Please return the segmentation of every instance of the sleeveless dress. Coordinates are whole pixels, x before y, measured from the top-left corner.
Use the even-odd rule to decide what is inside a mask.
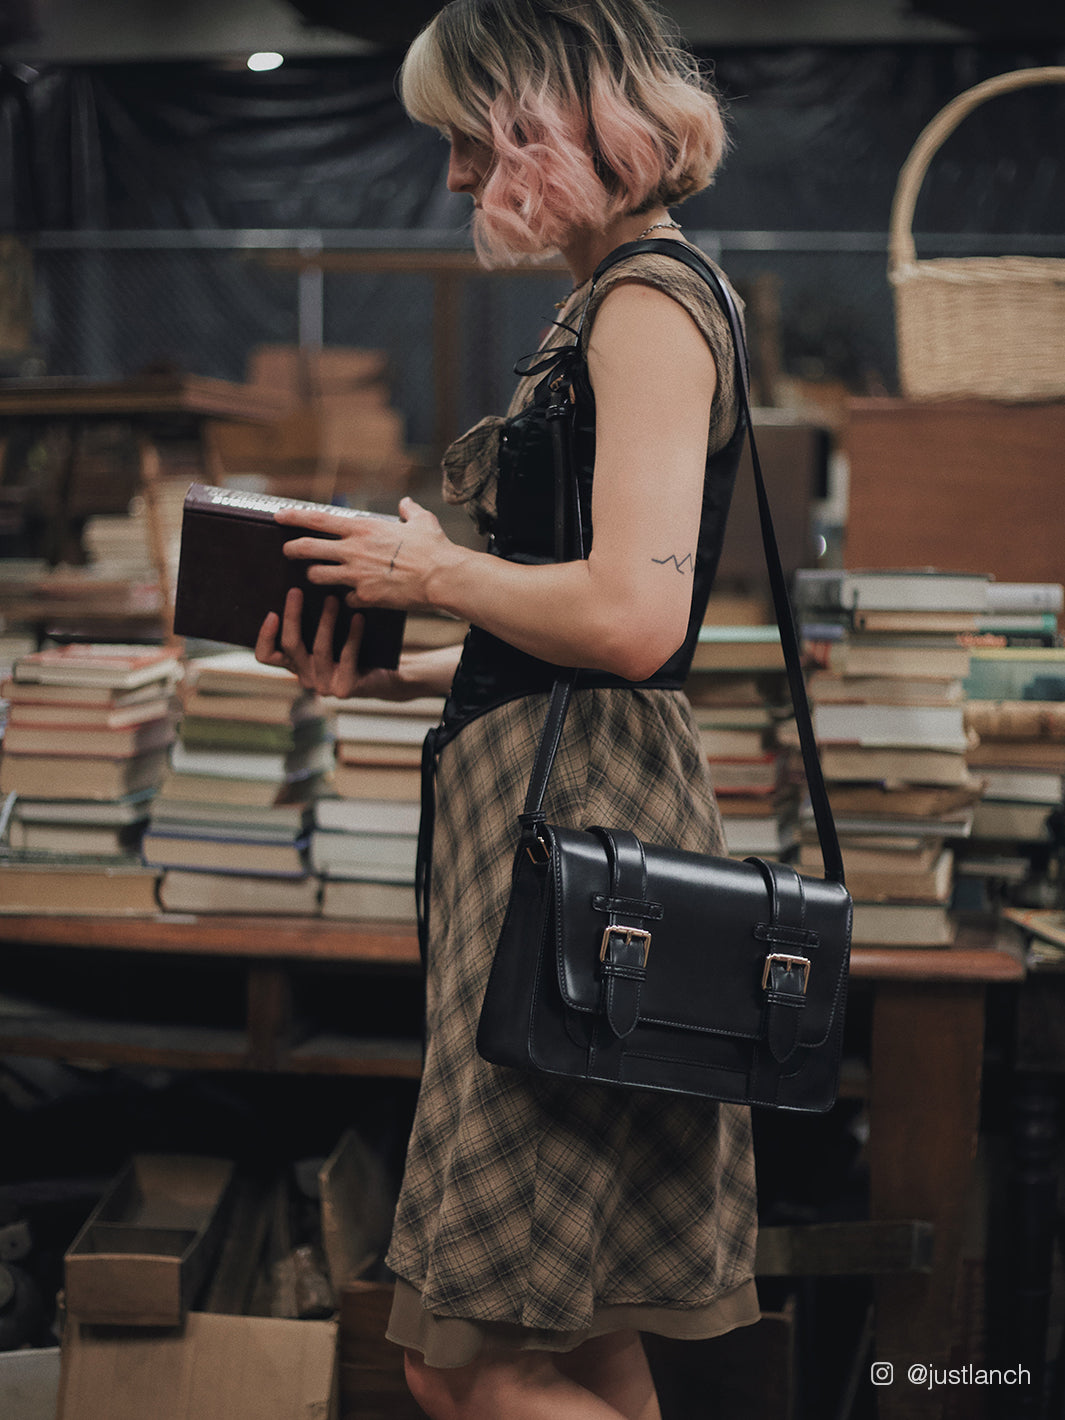
[[[597,1334],[631,1328],[686,1339],[710,1337],[760,1318],[752,1273],[757,1207],[748,1109],[530,1075],[486,1063],[473,1044],[481,1003],[507,902],[517,822],[547,705],[546,691],[506,698],[464,724],[438,755],[426,996],[427,1039],[422,1081],[387,1263],[398,1279],[388,1337],[442,1367],[466,1365],[487,1350],[516,1347],[566,1351]],[[575,691],[545,802],[548,821],[564,825],[623,824],[647,840],[714,854],[727,852],[706,763],[686,699],[679,690],[602,684]],[[707,450],[712,456],[734,440],[738,416],[732,343],[726,320],[704,280],[672,257],[647,253],[628,257],[600,278],[589,302],[587,284],[573,292],[558,319],[569,322],[585,308],[584,341],[601,301],[617,281],[638,280],[663,290],[687,310],[710,345],[719,372]],[[504,419],[490,417],[456,442],[445,457],[445,499],[465,505],[482,528],[493,528]],[[537,379],[529,375],[516,389],[508,418],[519,417],[536,395]]]

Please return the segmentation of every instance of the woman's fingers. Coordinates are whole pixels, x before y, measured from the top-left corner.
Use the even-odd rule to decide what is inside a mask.
[[[335,681],[337,688],[334,693],[341,698],[347,698],[353,695],[360,678],[358,668],[358,658],[366,619],[358,613],[352,617],[351,625],[340,654]]]
[[[400,501],[398,508],[399,516],[403,522],[413,523],[426,518],[435,519],[435,516],[409,496],[404,496]]]
[[[275,521],[282,524],[327,533],[342,534],[350,528],[352,520],[350,514],[334,511],[323,505],[311,506],[305,504],[298,506],[283,507],[276,510],[274,514]]]
[[[338,659],[334,657],[333,647],[340,604],[335,595],[326,598],[310,653],[303,644],[301,624],[303,597],[301,589],[293,588],[287,594],[283,617],[272,611],[264,620],[255,647],[256,659],[265,664],[283,667],[296,674],[304,688],[325,695],[347,698],[355,694],[361,678],[357,668],[365,619],[358,615],[353,618]]]
[[[301,588],[293,587],[287,592],[282,619],[280,641],[281,648],[290,659],[298,671],[305,662],[306,652],[302,639],[301,620],[303,604],[303,594]]]
[[[317,563],[336,564],[342,557],[339,540],[308,537],[304,536],[286,541],[283,545],[283,554],[290,559],[300,559]]]
[[[282,665],[284,661],[284,653],[277,647],[277,638],[281,623],[281,619],[277,612],[269,612],[262,623],[254,650],[256,658],[259,662],[269,665]]]
[[[337,596],[327,596],[324,601],[323,607],[316,630],[310,657],[315,677],[315,688],[322,694],[331,694],[336,663],[333,652],[333,643],[339,608],[339,602]]]

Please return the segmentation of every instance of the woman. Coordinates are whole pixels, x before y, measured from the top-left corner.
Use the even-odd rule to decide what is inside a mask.
[[[549,344],[568,343],[579,322],[590,387],[578,404],[580,460],[594,533],[587,557],[559,564],[551,561],[550,462],[526,427],[545,396],[538,374],[521,380],[507,420],[485,419],[445,457],[445,498],[465,506],[494,539],[485,553],[452,544],[430,513],[404,498],[400,526],[315,515],[314,531],[343,534],[338,542],[297,536],[285,551],[310,562],[310,579],[350,586],[349,605],[441,609],[473,624],[459,667],[450,649],[403,656],[397,671],[356,672],[359,617],[337,662],[330,651],[337,603],[328,603],[312,652],[299,644],[299,593],[264,623],[257,654],[323,694],[404,697],[449,692],[446,743],[438,754],[424,1074],[388,1260],[398,1279],[389,1336],[405,1347],[410,1388],[429,1416],[521,1420],[652,1420],[660,1413],[638,1332],[705,1338],[758,1319],[753,1281],[754,1181],[746,1110],[531,1077],[482,1062],[473,1048],[477,1017],[508,894],[516,824],[555,666],[584,667],[548,793],[548,820],[560,824],[623,823],[644,838],[696,851],[725,852],[705,759],[681,690],[720,546],[740,440],[732,348],[726,322],[702,278],[666,254],[630,254],[590,288],[596,264],[622,244],[646,237],[684,241],[666,207],[708,185],[725,145],[719,109],[691,59],[645,0],[452,0],[413,43],[400,74],[403,99],[413,118],[439,127],[451,143],[448,188],[473,198],[476,246],[490,262],[561,250],[576,283]]]

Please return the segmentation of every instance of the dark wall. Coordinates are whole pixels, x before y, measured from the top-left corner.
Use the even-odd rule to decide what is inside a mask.
[[[446,150],[436,134],[409,123],[394,95],[395,56],[294,62],[264,76],[205,64],[114,65],[52,70],[36,76],[0,69],[0,224],[19,232],[142,229],[314,229],[390,229],[459,232],[468,218],[468,204],[443,190]],[[721,259],[741,282],[769,273],[779,279],[785,360],[799,373],[839,375],[858,389],[894,386],[894,349],[883,240],[898,172],[918,132],[949,98],[987,76],[1020,67],[1065,61],[1063,46],[941,45],[728,48],[714,56],[716,78],[728,104],[734,147],[716,185],[680,210],[688,229],[723,233]],[[155,256],[99,257],[94,279],[109,282],[105,310],[80,311],[93,260],[41,251],[39,337],[46,367],[61,373],[120,374],[158,356],[191,365],[202,372],[240,377],[247,347],[259,340],[296,338],[293,289],[247,261],[176,261],[169,276]],[[921,234],[1014,233],[1002,250],[1024,250],[1023,233],[1065,238],[1065,87],[1009,95],[977,111],[937,156],[916,213]],[[332,282],[326,338],[358,341],[365,326],[375,339],[424,346],[430,336],[416,321],[428,294],[338,280]],[[526,348],[535,327],[504,343],[504,357]],[[920,254],[935,255],[935,241],[925,241]]]
[[[395,57],[292,63],[263,76],[204,64],[111,65],[46,72],[27,82],[5,72],[0,107],[6,161],[0,165],[0,223],[23,230],[89,227],[419,227],[454,224],[465,208],[439,196],[444,153],[437,136],[408,122],[394,94]],[[688,221],[699,227],[778,230],[884,229],[895,177],[917,133],[950,97],[982,79],[1010,69],[1065,61],[1065,47],[909,45],[728,50],[715,56],[715,77],[728,101],[735,148],[715,189],[688,204]],[[1000,225],[1036,232],[1065,230],[1065,185],[1062,181],[1065,88],[1010,95],[980,110],[964,124],[938,166],[925,214],[929,229],[976,232]]]

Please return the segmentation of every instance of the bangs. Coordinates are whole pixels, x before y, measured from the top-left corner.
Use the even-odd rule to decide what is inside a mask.
[[[436,18],[417,35],[407,52],[400,70],[398,86],[400,98],[406,111],[416,122],[443,130],[452,129],[473,136],[485,135],[487,128],[484,115],[459,99],[457,88],[448,75],[436,32]]]

